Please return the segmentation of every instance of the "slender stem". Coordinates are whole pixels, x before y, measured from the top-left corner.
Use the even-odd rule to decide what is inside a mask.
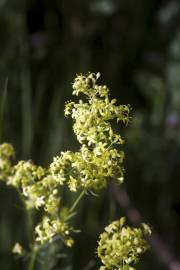
[[[38,249],[34,249],[32,255],[28,266],[28,270],[34,270],[35,265],[36,257],[38,253]]]
[[[85,194],[85,190],[83,190],[79,195],[75,201],[70,209],[70,212],[73,212],[76,207],[84,195]]]

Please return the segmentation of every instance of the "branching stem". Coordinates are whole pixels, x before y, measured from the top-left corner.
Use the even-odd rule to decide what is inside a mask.
[[[84,190],[82,190],[82,191],[77,198],[70,209],[70,213],[72,213],[80,201],[84,195],[86,191]]]

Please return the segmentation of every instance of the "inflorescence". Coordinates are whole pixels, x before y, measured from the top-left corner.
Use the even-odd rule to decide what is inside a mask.
[[[100,267],[100,270],[135,270],[134,265],[138,262],[141,255],[147,250],[149,246],[146,241],[145,236],[151,235],[151,230],[149,226],[143,223],[140,228],[133,228],[125,225],[126,219],[122,217],[121,219],[113,222],[105,228],[105,232],[101,233],[98,245],[97,252],[99,257],[104,265]]]
[[[35,242],[42,244],[48,241],[52,241],[58,234],[67,246],[72,246],[73,242],[71,235],[74,229],[69,225],[69,220],[72,215],[71,210],[62,206],[60,194],[60,186],[67,185],[72,192],[92,190],[99,190],[105,187],[109,179],[114,178],[121,184],[124,178],[124,170],[123,165],[124,153],[119,146],[124,142],[119,133],[115,132],[113,126],[114,122],[122,121],[126,125],[129,120],[129,113],[130,109],[129,105],[117,105],[116,100],[109,98],[109,90],[106,86],[97,84],[100,74],[89,73],[87,76],[80,75],[76,77],[73,86],[73,95],[80,96],[78,95],[83,94],[82,98],[76,103],[71,101],[66,103],[65,110],[65,116],[71,116],[73,120],[73,129],[78,141],[80,144],[80,149],[76,152],[69,151],[63,152],[55,158],[48,168],[37,166],[31,161],[19,161],[15,166],[13,160],[15,156],[13,147],[9,144],[5,143],[0,146],[0,179],[16,187],[25,201],[27,209],[34,208],[41,211],[43,214],[41,222],[35,228]],[[100,236],[98,254],[104,265],[100,269],[119,269],[122,264],[129,265],[136,262],[140,254],[144,252],[147,246],[143,236],[146,230],[136,229],[132,229],[129,227],[123,227],[124,223],[124,219],[114,222],[106,228],[104,233]],[[133,269],[131,268],[122,268],[125,269]]]

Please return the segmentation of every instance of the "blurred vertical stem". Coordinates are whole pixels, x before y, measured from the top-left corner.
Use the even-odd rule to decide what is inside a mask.
[[[38,249],[37,247],[36,249],[34,249],[32,254],[31,257],[27,270],[34,270],[35,268],[35,264],[37,255],[39,250]]]
[[[32,92],[31,85],[30,66],[28,37],[26,25],[26,20],[24,15],[23,12],[20,12],[18,22],[19,42],[19,47],[20,61],[19,65],[20,67],[20,79],[21,95],[21,99],[22,127],[22,144],[24,158],[30,155],[32,148],[33,131],[32,118]]]
[[[0,111],[0,142],[2,142],[3,132],[4,117],[5,111],[5,107],[7,95],[7,94],[8,78],[6,78],[4,87],[1,98]]]

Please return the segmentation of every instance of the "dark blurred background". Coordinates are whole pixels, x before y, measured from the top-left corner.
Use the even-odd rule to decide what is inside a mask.
[[[126,155],[126,174],[125,183],[121,189],[113,184],[109,185],[106,191],[102,191],[98,197],[87,196],[79,208],[75,226],[81,229],[81,234],[75,235],[76,243],[72,251],[67,250],[68,258],[46,256],[46,264],[38,262],[37,269],[48,270],[52,269],[83,270],[99,269],[95,252],[99,234],[110,221],[125,214],[130,224],[138,223],[142,219],[152,225],[154,233],[151,250],[137,268],[146,270],[167,269],[176,270],[180,269],[180,210],[180,21],[180,0],[90,0],[69,1],[65,0],[28,0],[24,1],[14,0],[0,0],[0,140],[12,143],[16,150],[18,159],[31,159],[38,164],[47,166],[54,156],[66,149],[76,150],[79,146],[72,131],[72,121],[64,118],[63,112],[65,101],[71,99],[71,84],[76,74],[90,71],[102,73],[101,81],[109,86],[112,97],[117,98],[120,103],[130,104],[132,108],[130,125],[120,131],[126,139],[125,151]],[[17,259],[11,252],[14,243],[18,241],[28,247],[28,226],[25,212],[15,190],[0,183],[0,270],[26,269],[26,261]]]

